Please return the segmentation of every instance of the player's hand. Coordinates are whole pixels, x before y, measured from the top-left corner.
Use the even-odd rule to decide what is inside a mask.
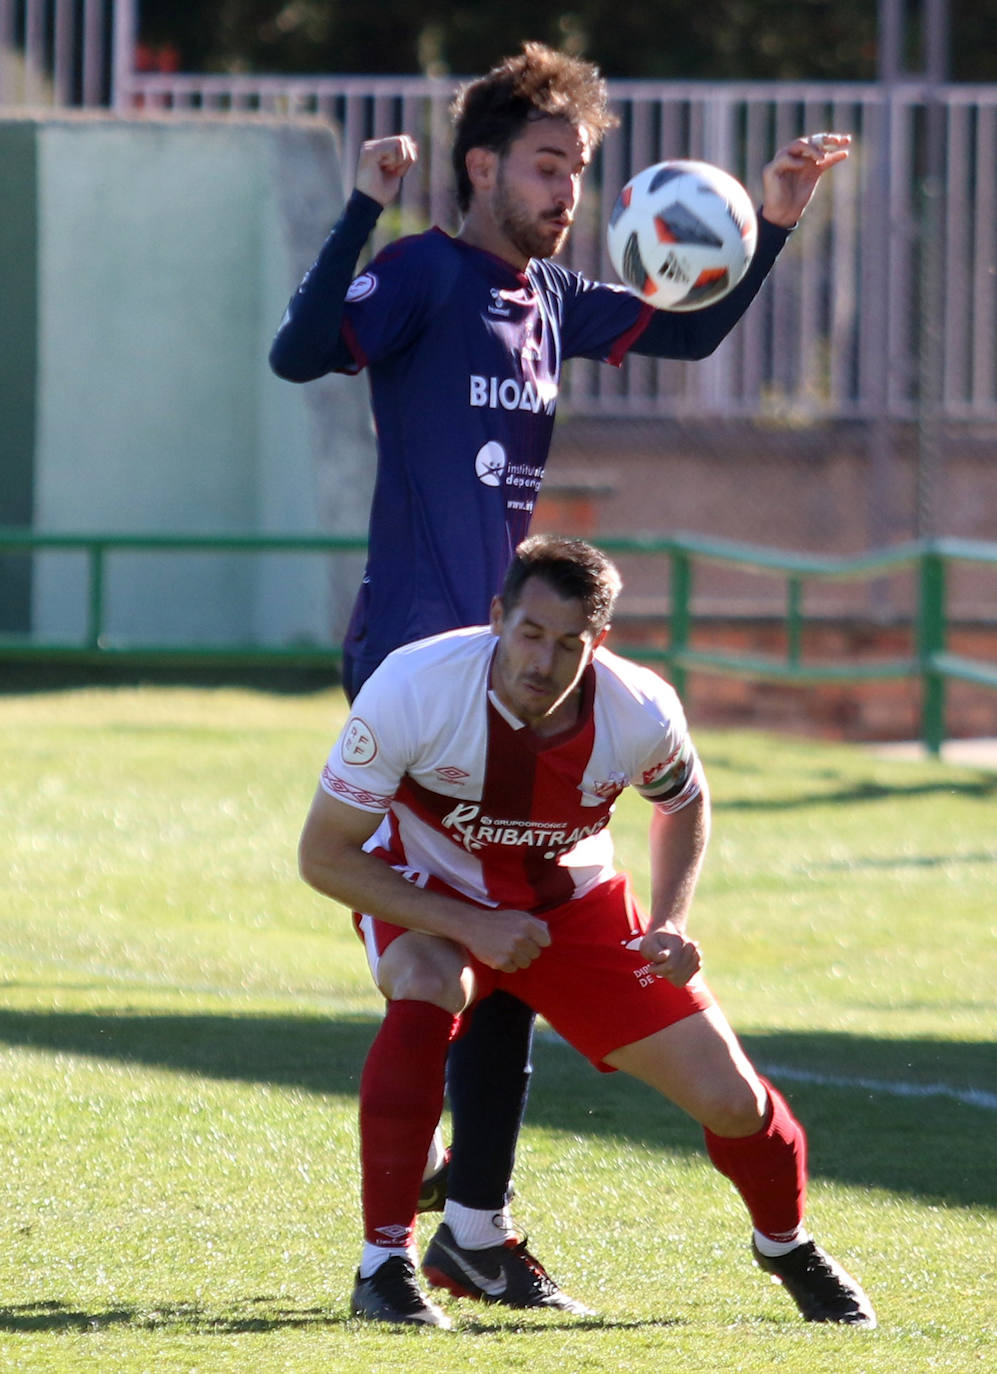
[[[354,187],[385,206],[397,197],[402,179],[418,159],[418,149],[415,140],[408,135],[403,134],[367,141],[362,144],[358,160]]]
[[[651,970],[657,977],[665,979],[677,987],[684,987],[701,968],[701,956],[698,944],[688,939],[667,921],[663,926],[648,931],[641,940],[639,951],[651,966]]]
[[[551,939],[547,924],[538,918],[522,911],[504,909],[482,911],[464,942],[478,960],[490,967],[505,972],[514,972],[528,967],[544,948],[550,945]]]
[[[788,229],[797,223],[810,201],[820,177],[830,168],[847,159],[851,135],[825,132],[796,139],[780,150],[762,172],[763,194],[762,216],[771,223]]]

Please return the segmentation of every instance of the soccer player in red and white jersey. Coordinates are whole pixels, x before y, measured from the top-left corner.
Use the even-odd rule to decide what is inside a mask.
[[[702,978],[699,948],[686,927],[709,832],[708,788],[677,695],[657,674],[623,661],[603,648],[619,584],[618,571],[602,553],[581,541],[538,535],[519,546],[487,627],[451,632],[399,649],[370,677],[328,759],[300,840],[300,872],[313,887],[353,909],[387,1010],[364,1067],[360,1095],[365,1241],[352,1298],[353,1314],[379,1321],[449,1326],[449,1319],[418,1287],[414,1227],[423,1161],[441,1109],[448,1048],[477,1000],[499,987],[521,999],[603,1071],[623,1070],[662,1092],[702,1125],[710,1159],[737,1187],[751,1216],[755,1261],[783,1282],[806,1320],[874,1327],[873,1308],[857,1283],[813,1242],[804,1228],[807,1138],[777,1089],[757,1074]],[[477,1247],[458,1242],[450,1204],[421,1264],[430,1284],[479,1299],[516,1303],[524,1242],[514,1237]],[[629,784],[650,801],[651,897],[646,912],[613,864],[608,825],[616,798]]]
[[[628,353],[693,360],[711,354],[748,309],[826,171],[848,158],[848,134],[791,139],[763,170],[758,245],[748,273],[728,296],[699,312],[655,312],[624,288],[583,277],[555,260],[578,210],[586,170],[613,118],[605,82],[593,64],[533,42],[458,92],[454,105],[453,163],[461,224],[455,236],[436,228],[392,242],[355,278],[357,260],[379,216],[396,198],[419,153],[414,138],[402,133],[365,142],[358,159],[354,192],[288,306],[271,348],[270,363],[280,377],[303,383],[332,372],[367,373],[377,436],[377,474],[370,518],[367,565],[344,644],[344,685],[351,698],[390,651],[423,637],[484,621],[513,551],[527,533],[551,442],[563,363],[579,356],[619,366]],[[500,1215],[510,1187],[517,1133],[529,1083],[532,1017],[525,1006],[499,991],[478,1009],[472,1029],[452,1047],[448,1085],[454,1135],[450,1173],[427,1160],[426,1205],[436,1205],[442,1188],[480,1219]],[[465,1213],[458,1228],[463,1240],[473,1242],[478,1221]],[[537,1271],[532,1255],[520,1256],[524,1283]],[[547,1306],[558,1302],[553,1286],[542,1293]],[[538,1295],[519,1290],[525,1306]]]

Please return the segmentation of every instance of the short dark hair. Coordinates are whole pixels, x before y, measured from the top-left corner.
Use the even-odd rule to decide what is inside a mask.
[[[608,86],[594,64],[535,42],[525,42],[521,54],[504,59],[487,73],[459,90],[450,108],[455,130],[452,154],[459,208],[463,214],[470,207],[472,188],[466,165],[466,155],[472,147],[483,147],[502,154],[519,135],[528,121],[546,117],[561,118],[585,130],[593,149],[600,143],[605,132],[619,121],[608,109]]]
[[[504,613],[510,614],[519,602],[524,585],[533,577],[539,577],[562,598],[581,600],[589,627],[595,636],[610,623],[622,582],[617,567],[602,551],[582,540],[562,536],[538,534],[525,539],[517,548],[506,575],[500,597]]]

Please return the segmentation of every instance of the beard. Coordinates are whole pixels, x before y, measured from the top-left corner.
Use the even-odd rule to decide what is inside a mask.
[[[494,195],[493,210],[496,223],[503,234],[519,253],[528,258],[545,258],[553,256],[562,248],[568,233],[568,227],[560,229],[554,234],[548,221],[560,217],[554,213],[533,218],[527,213],[522,204],[509,191],[503,173],[500,169]]]

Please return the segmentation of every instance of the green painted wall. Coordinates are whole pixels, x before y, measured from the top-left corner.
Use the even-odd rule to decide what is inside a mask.
[[[29,526],[32,518],[37,375],[36,360],[38,305],[36,143],[29,125],[0,126],[0,181],[2,185],[0,219],[0,525]],[[27,629],[30,619],[31,559],[0,553],[0,632]]]
[[[372,470],[366,387],[341,377],[299,389],[272,377],[265,361],[269,343],[291,292],[342,206],[341,175],[334,134],[321,126],[197,120],[118,120],[99,115],[0,125],[0,136],[33,148],[36,281],[33,414],[26,385],[18,394],[31,471],[34,524],[43,530],[128,531],[362,531]],[[356,576],[307,557],[122,554],[111,560],[107,592],[110,636],[134,642],[323,641],[339,633]],[[48,553],[35,559],[32,621],[35,634],[48,639],[78,636],[85,619],[86,586],[80,557]],[[346,501],[328,499],[330,489],[351,494]],[[5,254],[0,277],[12,275]]]

